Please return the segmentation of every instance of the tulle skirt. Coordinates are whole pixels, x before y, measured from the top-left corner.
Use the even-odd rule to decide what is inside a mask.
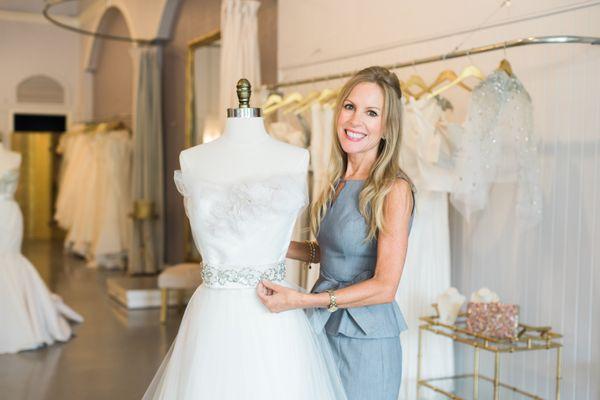
[[[188,304],[176,338],[143,398],[146,399],[266,400],[336,400],[345,399],[345,394],[324,333],[316,334],[303,310],[295,310],[279,313],[271,313],[260,302],[254,289],[225,289],[209,288],[201,285],[196,291]]]

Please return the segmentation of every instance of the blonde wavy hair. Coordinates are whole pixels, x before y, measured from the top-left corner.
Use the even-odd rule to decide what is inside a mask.
[[[383,130],[382,139],[379,145],[378,155],[359,195],[359,210],[369,227],[367,241],[374,239],[378,233],[384,230],[384,201],[391,188],[394,181],[399,177],[408,181],[412,188],[412,182],[400,167],[399,162],[400,145],[402,136],[402,105],[401,100],[402,94],[398,77],[386,68],[374,66],[362,70],[357,73],[344,85],[339,94],[336,102],[333,132],[334,137],[328,173],[328,184],[311,206],[310,214],[311,230],[317,235],[322,221],[335,195],[336,183],[344,177],[347,167],[348,156],[341,147],[337,134],[337,121],[344,102],[356,85],[365,82],[375,83],[381,88],[384,99],[382,114]]]

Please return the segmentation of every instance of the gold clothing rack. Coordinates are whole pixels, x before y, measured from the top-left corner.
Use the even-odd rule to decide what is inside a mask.
[[[570,35],[562,36],[551,36],[531,37],[513,40],[472,48],[414,60],[392,64],[384,65],[385,68],[392,70],[451,59],[511,48],[531,45],[550,44],[581,44],[600,45],[600,37],[574,36]],[[357,71],[346,72],[299,80],[286,81],[266,86],[268,90],[273,90],[284,87],[288,87],[346,78],[353,76]]]

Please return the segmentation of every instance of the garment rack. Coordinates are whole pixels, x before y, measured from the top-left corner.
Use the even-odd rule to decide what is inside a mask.
[[[424,64],[462,57],[510,48],[530,45],[551,44],[581,44],[600,45],[600,37],[591,37],[566,35],[568,36],[553,36],[531,37],[502,42],[443,54],[414,60],[387,65],[384,65],[385,68],[392,70]],[[312,78],[288,81],[265,86],[269,90],[274,90],[280,88],[314,83],[351,77],[357,72],[355,71],[341,73],[328,75]]]
[[[130,122],[132,118],[132,114],[126,113],[122,113],[120,114],[116,114],[111,116],[107,118],[99,118],[84,120],[77,121],[73,123],[73,125],[82,124],[96,124],[116,122]]]

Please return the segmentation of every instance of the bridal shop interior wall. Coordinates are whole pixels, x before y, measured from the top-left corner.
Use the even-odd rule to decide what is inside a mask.
[[[185,63],[188,42],[219,29],[221,0],[208,0],[200,2],[193,0],[182,0],[174,20],[172,38],[164,49],[163,74],[163,101],[165,168],[166,210],[166,262],[178,262],[183,259],[184,247],[184,214],[181,196],[176,190],[172,179],[174,170],[179,169],[179,154],[184,144],[185,114]],[[263,83],[275,82],[276,78],[277,64],[277,0],[262,0],[258,13],[258,21],[262,79]],[[225,109],[219,111],[225,113]]]
[[[93,119],[98,120],[109,119],[121,115],[131,115],[132,111],[133,79],[133,64],[130,43],[118,41],[102,41],[100,45],[98,62],[93,75]],[[113,7],[103,15],[104,32],[111,35],[129,37],[130,33],[127,23],[123,15],[118,9]],[[132,119],[125,118],[129,124]]]
[[[14,92],[20,79],[41,72],[52,77],[65,86],[71,122],[109,117],[114,115],[131,113],[136,73],[132,53],[136,46],[128,43],[111,42],[79,35],[54,27],[40,16],[35,16],[34,21],[8,21],[0,25],[0,52],[3,56],[3,71],[15,71],[0,76],[1,110],[14,110]],[[183,261],[183,237],[184,214],[180,195],[176,192],[172,179],[173,170],[178,169],[178,154],[183,149],[185,121],[185,60],[188,41],[219,29],[221,0],[196,1],[192,0],[158,0],[149,2],[141,0],[114,0],[110,2],[90,1],[78,17],[67,22],[89,30],[129,35],[140,39],[170,38],[163,48],[163,121],[165,165],[166,261],[171,263]],[[262,77],[263,83],[275,82],[277,74],[277,0],[261,0],[258,16]],[[6,132],[10,127],[6,111],[0,114],[0,131]],[[16,40],[3,40],[12,37]],[[52,108],[44,104],[45,109]]]
[[[76,104],[80,103],[79,90],[80,72],[76,61],[70,62],[65,60],[78,60],[80,52],[79,37],[71,33],[53,27],[40,16],[25,13],[1,11],[0,16],[0,80],[0,131],[6,135],[12,130],[12,113],[17,112],[56,114],[68,115],[70,119],[78,119],[79,113]],[[64,90],[64,100],[63,104],[44,102],[18,102],[16,95],[18,85],[27,79],[36,76],[43,76],[61,85]]]
[[[530,231],[518,233],[510,223],[484,234],[487,243],[494,241],[495,245],[483,248],[466,238],[472,228],[451,210],[452,284],[466,295],[485,285],[498,292],[503,301],[521,305],[521,321],[535,325],[550,325],[564,336],[562,394],[564,398],[589,399],[600,397],[600,349],[597,338],[600,333],[600,297],[592,295],[600,286],[600,234],[600,213],[596,211],[600,190],[600,106],[597,100],[600,84],[597,73],[600,68],[600,48],[583,45],[545,45],[509,49],[505,55],[502,51],[399,70],[398,75],[405,80],[416,71],[430,83],[444,69],[451,68],[458,72],[472,62],[485,73],[493,72],[502,57],[507,57],[532,98],[541,165],[544,215],[542,223]],[[495,12],[501,2],[490,0],[474,2],[463,0],[448,2],[429,0],[413,3],[384,0],[368,4],[359,0],[306,1],[280,0],[278,58],[280,80],[297,79],[354,70],[374,64],[387,64],[451,52],[458,44],[462,49],[535,35],[569,35],[600,36],[600,1],[557,0],[513,1],[512,6]],[[547,398],[553,398],[555,356],[542,352],[538,354],[517,354],[508,356],[501,373],[502,379]],[[451,120],[462,121],[468,108],[469,94],[461,89],[445,93],[455,107]],[[286,89],[287,93],[298,90],[304,93],[320,88],[341,86],[342,81]],[[459,346],[458,367],[470,367],[471,353],[463,353]],[[483,358],[482,364],[493,365],[493,359]]]

